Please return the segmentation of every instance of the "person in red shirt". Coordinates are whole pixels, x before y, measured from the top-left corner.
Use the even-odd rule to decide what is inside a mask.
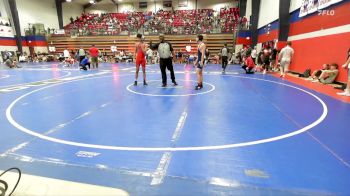
[[[254,74],[254,71],[253,70],[255,66],[255,64],[250,54],[246,54],[246,57],[244,65],[242,67],[246,72],[246,74]]]
[[[96,68],[94,67],[98,68],[98,62],[99,50],[94,46],[96,45],[91,45],[93,46],[89,49],[90,57],[91,55],[91,60],[92,68]]]
[[[144,85],[147,85],[146,80],[146,61],[145,56],[147,45],[143,43],[142,36],[141,34],[137,34],[137,41],[135,44],[135,52],[134,56],[136,57],[136,67],[135,80],[134,84],[136,87],[137,83],[139,70],[140,66],[142,66],[143,76],[144,81],[143,82]]]

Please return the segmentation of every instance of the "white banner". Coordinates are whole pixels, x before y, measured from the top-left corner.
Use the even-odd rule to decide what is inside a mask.
[[[321,10],[327,7],[328,7],[333,4],[343,1],[344,0],[304,0],[302,3],[300,10],[299,17],[302,17],[315,12],[319,10]]]
[[[12,30],[12,27],[4,26],[0,26],[0,37],[14,37],[14,34]]]
[[[65,30],[63,29],[59,29],[55,30],[54,34],[59,34],[64,35],[65,34]]]

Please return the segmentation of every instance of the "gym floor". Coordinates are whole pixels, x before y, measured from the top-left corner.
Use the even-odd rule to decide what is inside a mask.
[[[36,64],[27,63],[20,69],[0,69],[0,171],[12,167],[18,167],[23,173],[28,175],[117,189],[131,195],[334,195],[350,195],[350,156],[349,143],[350,133],[348,123],[350,119],[350,104],[314,90],[271,75],[256,74],[246,75],[238,65],[229,65],[226,74],[222,75],[220,65],[206,65],[204,76],[204,88],[199,91],[194,90],[197,81],[193,66],[175,65],[175,73],[178,86],[172,87],[168,73],[168,87],[161,88],[161,76],[157,65],[151,65],[147,67],[148,86],[143,86],[141,71],[138,86],[133,86],[135,69],[133,64],[101,64],[98,70],[80,71],[76,68],[65,68],[56,63]],[[18,191],[29,191],[23,181],[19,183]],[[58,194],[48,190],[50,185],[45,185],[46,194]],[[63,194],[70,189],[60,189],[58,193]],[[38,183],[29,186],[43,186]],[[10,186],[15,182],[9,182]]]

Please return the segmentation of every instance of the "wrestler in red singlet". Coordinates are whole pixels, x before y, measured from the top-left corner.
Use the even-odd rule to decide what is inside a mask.
[[[136,50],[137,50],[136,59],[136,67],[139,67],[140,65],[144,68],[146,66],[145,53],[143,51],[144,44],[140,42],[137,47]]]
[[[141,34],[137,34],[137,37],[138,41],[135,45],[135,49],[136,63],[136,67],[135,80],[134,85],[136,86],[137,84],[138,74],[140,66],[141,65],[142,67],[144,83],[142,84],[147,85],[146,80],[146,74],[145,70],[146,62],[145,55],[146,49],[144,44],[142,40],[142,36]]]

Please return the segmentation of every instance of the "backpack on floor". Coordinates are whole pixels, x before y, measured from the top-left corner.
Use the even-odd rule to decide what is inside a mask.
[[[309,69],[307,69],[301,74],[299,74],[299,77],[303,77],[307,78],[310,77],[311,73],[311,69],[307,68]]]

